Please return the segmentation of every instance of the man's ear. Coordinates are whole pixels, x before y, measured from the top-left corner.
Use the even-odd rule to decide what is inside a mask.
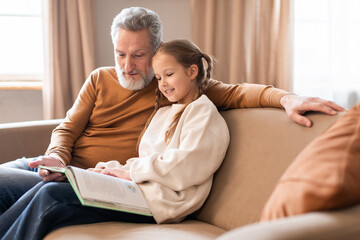
[[[196,78],[198,74],[198,69],[197,65],[194,64],[192,65],[188,68],[188,73],[190,77],[191,80],[197,79]]]

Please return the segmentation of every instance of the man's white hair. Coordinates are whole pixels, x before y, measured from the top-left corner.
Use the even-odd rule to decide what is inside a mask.
[[[160,19],[158,15],[153,11],[145,8],[139,7],[129,7],[131,8],[126,8],[121,11],[113,20],[111,28],[111,35],[114,46],[116,45],[118,39],[118,35],[119,29],[123,29],[133,31],[139,31],[144,29],[148,29],[152,45],[155,51],[160,44],[161,44],[163,35],[162,30],[162,24]]]

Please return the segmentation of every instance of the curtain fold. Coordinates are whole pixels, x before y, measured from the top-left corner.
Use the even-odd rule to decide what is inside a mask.
[[[95,40],[93,18],[93,10],[92,1],[84,0],[43,0],[43,10],[45,57],[45,71],[43,85],[43,97],[44,119],[64,118],[67,110],[72,106],[85,80],[89,74],[95,67]]]
[[[215,74],[216,78],[228,83],[240,83],[244,82],[253,83],[266,84],[287,90],[291,89],[293,62],[292,58],[293,50],[293,0],[228,0],[224,1],[214,0],[191,0],[192,32],[193,41],[205,52],[214,56],[217,60],[215,67]]]

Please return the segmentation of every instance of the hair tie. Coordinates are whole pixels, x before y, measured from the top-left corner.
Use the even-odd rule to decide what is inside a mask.
[[[205,56],[202,52],[201,57],[201,58],[205,58]]]

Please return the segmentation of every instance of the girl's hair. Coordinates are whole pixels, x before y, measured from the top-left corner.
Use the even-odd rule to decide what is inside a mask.
[[[205,54],[193,43],[184,39],[179,40],[175,40],[165,43],[161,43],[154,56],[160,53],[168,54],[174,57],[180,65],[187,69],[192,65],[196,65],[198,69],[198,74],[196,77],[196,81],[198,88],[197,94],[193,100],[195,100],[201,96],[206,90],[208,82],[212,75],[213,63],[213,59],[210,55]],[[173,135],[182,114],[189,103],[186,103],[181,109],[174,117],[173,121],[170,124],[165,134],[165,142],[169,143]],[[142,137],[156,111],[163,106],[164,97],[158,87],[156,90],[156,96],[155,107],[154,111],[146,124],[144,129],[140,135],[138,141],[138,145]],[[206,63],[207,67],[206,69],[204,63],[204,59]]]

